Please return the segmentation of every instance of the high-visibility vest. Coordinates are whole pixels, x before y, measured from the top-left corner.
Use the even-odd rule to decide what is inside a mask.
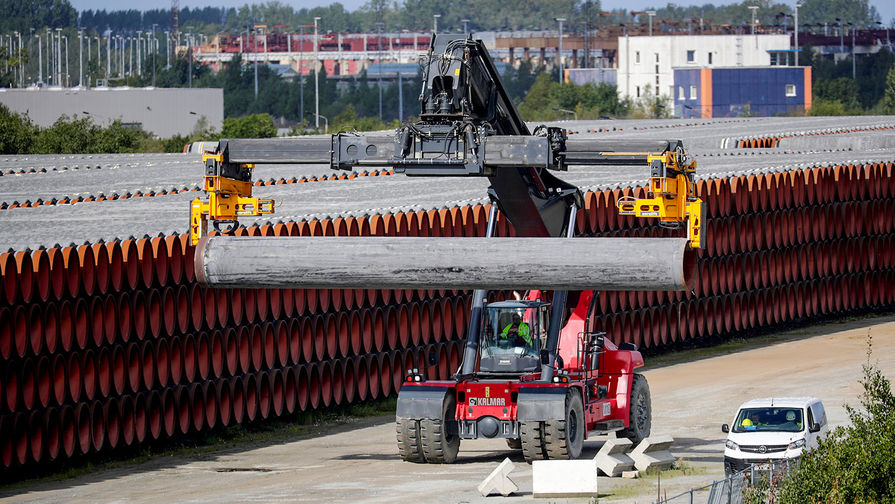
[[[501,334],[501,338],[507,338],[510,334],[511,331],[515,331],[517,335],[523,338],[527,344],[531,344],[530,329],[529,324],[522,322],[514,329],[514,324],[508,324],[503,330]]]

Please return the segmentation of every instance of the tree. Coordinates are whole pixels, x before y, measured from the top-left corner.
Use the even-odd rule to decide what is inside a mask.
[[[891,66],[886,77],[883,101],[883,109],[886,114],[895,114],[895,66]]]
[[[0,102],[0,154],[22,154],[30,152],[36,132],[36,128],[27,116],[13,113],[4,105]]]
[[[7,33],[17,30],[23,33],[29,33],[29,28],[41,29],[46,27],[59,28],[74,27],[78,18],[77,12],[71,5],[68,0],[3,0],[0,4],[0,32]]]
[[[833,23],[836,18],[840,18],[844,22],[849,22],[858,25],[870,26],[880,19],[875,7],[869,4],[869,0],[813,0],[804,4],[799,11],[799,22],[811,24],[824,23]]]
[[[277,130],[271,116],[267,114],[254,114],[249,116],[234,118],[225,118],[223,128],[221,134],[221,138],[268,138],[276,136]]]

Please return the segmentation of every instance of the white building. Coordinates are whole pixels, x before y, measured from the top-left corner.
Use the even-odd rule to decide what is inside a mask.
[[[790,50],[790,39],[789,35],[677,35],[673,36],[629,36],[619,37],[617,86],[620,98],[629,97],[636,100],[648,90],[654,96],[674,97],[673,68],[706,67],[768,66],[772,64],[770,50]]]

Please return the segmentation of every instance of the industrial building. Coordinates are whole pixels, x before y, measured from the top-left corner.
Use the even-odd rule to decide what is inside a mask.
[[[42,127],[49,127],[63,115],[76,118],[89,117],[97,124],[108,124],[116,120],[128,125],[144,130],[162,138],[190,134],[199,122],[204,120],[207,125],[220,130],[223,124],[223,90],[218,88],[131,88],[127,87],[69,88],[41,88],[33,87],[24,89],[0,89],[0,101],[13,112],[27,114],[34,123]]]
[[[639,98],[645,95],[674,97],[674,68],[748,67],[768,66],[772,63],[769,51],[790,49],[790,39],[788,35],[757,35],[636,36],[624,36],[619,38],[618,63],[618,92],[621,97]]]
[[[674,68],[674,116],[686,118],[705,118],[755,116],[769,116],[789,114],[801,114],[811,109],[812,99],[811,67],[788,67],[773,66],[769,67]]]

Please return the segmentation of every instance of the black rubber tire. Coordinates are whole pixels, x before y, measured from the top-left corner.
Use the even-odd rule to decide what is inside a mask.
[[[534,460],[547,460],[547,454],[543,438],[544,427],[544,422],[535,421],[533,422],[520,422],[520,430],[523,455],[525,459],[529,464]]]
[[[518,450],[522,449],[522,442],[520,438],[507,438],[506,441],[508,448],[514,450]]]
[[[454,416],[456,401],[455,397],[450,396],[444,401],[442,419],[421,419],[419,422],[422,451],[427,463],[448,464],[456,462],[460,444],[459,436],[447,433],[445,427],[447,419],[454,420]]]
[[[425,463],[426,460],[422,452],[419,425],[419,420],[396,418],[396,435],[399,454],[404,461],[416,463]]]
[[[565,406],[565,418],[561,420],[554,420],[545,422],[545,443],[547,454],[550,459],[570,460],[579,458],[583,447],[584,431],[586,422],[583,411],[583,404],[580,393],[577,389],[571,389],[566,393]]]
[[[643,439],[649,436],[651,431],[651,403],[649,387],[646,378],[640,374],[634,374],[630,398],[629,427],[619,432],[619,437],[629,438],[635,446],[640,443]]]

